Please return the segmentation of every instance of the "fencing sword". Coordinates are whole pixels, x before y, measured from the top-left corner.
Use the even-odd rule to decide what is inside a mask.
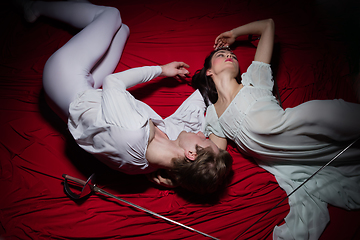
[[[360,137],[359,137],[353,141],[343,149],[331,159],[331,160],[321,167],[315,172],[307,179],[301,184],[291,192],[277,204],[271,209],[262,216],[254,223],[238,236],[234,239],[237,239],[242,236],[251,228],[267,215],[273,210],[279,206],[279,205],[293,194],[301,187],[304,185],[312,178],[318,173],[333,162],[335,160],[342,154],[347,150],[360,139]]]
[[[65,191],[71,198],[75,199],[79,199],[84,197],[87,196],[93,192],[102,194],[110,197],[127,204],[135,208],[143,211],[150,214],[151,215],[161,218],[167,221],[180,226],[189,230],[195,232],[204,236],[212,239],[219,240],[219,239],[207,234],[195,229],[178,222],[163,216],[145,208],[118,197],[98,187],[94,183],[94,179],[93,181],[94,174],[93,174],[89,177],[87,181],[82,180],[65,174],[63,174],[64,182],[64,187]],[[69,185],[68,180],[70,180],[84,186],[83,187],[82,190],[80,194],[77,194],[71,191]]]

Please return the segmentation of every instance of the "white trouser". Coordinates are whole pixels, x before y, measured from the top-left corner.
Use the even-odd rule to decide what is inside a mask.
[[[48,60],[45,66],[43,74],[43,85],[48,98],[55,104],[55,110],[60,110],[60,114],[66,114],[62,117],[68,117],[69,104],[75,99],[78,93],[91,88],[98,88],[102,86],[103,79],[114,71],[119,61],[126,41],[129,34],[129,28],[123,24],[118,9],[111,7],[99,6],[88,3],[74,2],[43,2],[39,1],[34,3],[33,8],[37,14],[59,20],[82,30],[73,37],[63,46],[54,53]]]

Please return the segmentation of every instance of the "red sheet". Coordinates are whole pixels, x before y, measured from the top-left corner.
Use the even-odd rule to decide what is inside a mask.
[[[220,239],[234,239],[286,196],[273,176],[243,156],[230,144],[228,149],[234,158],[233,175],[226,187],[217,195],[204,199],[179,189],[172,190],[162,189],[152,184],[143,176],[130,176],[111,170],[82,150],[78,148],[67,131],[66,126],[46,105],[42,88],[42,71],[47,58],[76,32],[61,24],[45,19],[39,19],[35,24],[28,24],[8,5],[2,3],[0,10],[1,53],[0,66],[0,190],[0,239],[69,239],[84,238],[113,239],[120,238],[143,239],[202,239],[201,235],[174,225],[101,195],[93,195],[83,201],[75,202],[64,194],[62,173],[86,180],[92,173],[96,173],[98,185],[111,193]],[[92,2],[116,7],[121,11],[123,22],[130,26],[131,34],[116,72],[137,66],[164,64],[175,60],[188,62],[192,73],[201,68],[204,58],[212,49],[213,41],[219,33],[252,21],[272,17],[276,24],[276,42],[273,64],[273,69],[284,107],[291,107],[310,99],[344,98],[349,101],[355,101],[351,86],[350,74],[357,66],[350,64],[358,55],[359,33],[352,27],[360,27],[354,20],[359,11],[356,2],[306,1],[291,2],[284,0],[215,1],[211,0],[193,1],[161,0],[153,1],[135,0],[127,2],[98,0]],[[147,84],[130,90],[139,99],[149,104],[163,117],[170,115],[193,90],[187,83],[171,79],[157,79]],[[350,212],[329,206],[331,221],[320,239],[359,239],[360,235],[359,211]],[[290,209],[285,201],[253,227],[244,233],[239,239],[270,239],[275,225],[280,225]],[[255,50],[254,46],[242,41],[234,52],[239,56],[241,70],[245,71],[252,60]]]

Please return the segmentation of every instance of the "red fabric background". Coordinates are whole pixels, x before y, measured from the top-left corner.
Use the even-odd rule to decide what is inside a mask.
[[[111,193],[175,220],[221,239],[234,239],[287,195],[280,189],[274,177],[243,156],[230,144],[228,149],[234,158],[233,176],[223,191],[216,196],[203,199],[179,189],[173,190],[162,189],[148,182],[144,176],[129,176],[111,170],[77,147],[66,130],[66,126],[46,105],[42,88],[42,71],[47,58],[76,32],[56,22],[41,18],[35,24],[28,24],[8,5],[1,3],[0,30],[1,34],[0,85],[0,236],[5,239],[71,239],[84,238],[113,239],[120,238],[143,239],[202,239],[202,236],[144,213],[104,196],[95,195],[76,203],[64,194],[62,173],[86,180],[92,173],[96,173],[98,185]],[[204,58],[212,49],[213,41],[219,33],[249,22],[270,17],[276,22],[276,42],[274,54],[273,69],[284,107],[291,107],[311,99],[343,98],[354,102],[349,74],[356,68],[351,64],[359,49],[359,23],[354,20],[359,11],[355,1],[295,1],[279,0],[220,1],[208,0],[197,1],[157,0],[150,3],[143,0],[134,0],[124,3],[117,1],[95,1],[95,3],[117,7],[121,11],[123,22],[130,26],[131,34],[116,72],[137,66],[164,64],[175,60],[188,62],[192,73],[201,68]],[[130,90],[138,98],[149,104],[163,117],[170,115],[193,90],[187,83],[171,79],[157,79],[147,84]],[[360,235],[359,211],[350,212],[330,206],[331,222],[320,239],[359,239]],[[270,239],[275,225],[280,225],[290,209],[286,200],[238,239]],[[241,70],[245,71],[252,60],[255,50],[254,46],[246,42],[240,42],[235,52],[239,57]]]

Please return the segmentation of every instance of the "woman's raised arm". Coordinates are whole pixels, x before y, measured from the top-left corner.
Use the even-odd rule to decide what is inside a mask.
[[[229,46],[235,42],[236,38],[242,35],[248,35],[252,34],[256,35],[260,35],[260,40],[255,55],[254,60],[266,63],[270,63],[272,55],[273,49],[274,39],[275,25],[273,19],[265,19],[267,20],[262,20],[249,23],[238,27],[229,31],[225,32],[221,34],[215,39],[215,43],[214,48],[224,47],[225,46]]]

